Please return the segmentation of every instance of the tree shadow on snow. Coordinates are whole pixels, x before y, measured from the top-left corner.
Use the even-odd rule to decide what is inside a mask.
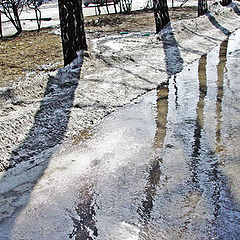
[[[212,16],[210,12],[208,11],[206,14],[206,15],[211,23],[218,29],[224,33],[225,35],[229,36],[231,33],[229,30],[219,24],[216,19]]]
[[[28,202],[32,191],[37,182],[41,177],[48,166],[51,157],[63,140],[66,131],[70,116],[71,109],[73,105],[74,96],[79,80],[82,61],[82,55],[79,55],[79,58],[74,60],[74,62],[66,67],[59,70],[55,77],[49,77],[45,92],[39,108],[34,117],[34,123],[28,134],[20,145],[12,152],[10,160],[10,167],[14,166],[18,163],[26,161],[26,163],[16,166],[17,171],[13,168],[7,171],[0,181],[1,198],[0,239],[11,239],[11,233],[17,218]]]
[[[228,7],[232,8],[236,14],[240,16],[240,11],[237,4],[232,2],[232,3],[227,6]]]
[[[161,35],[165,56],[166,70],[169,78],[173,75],[174,75],[182,71],[183,67],[183,60],[181,56],[179,46],[175,38],[174,33],[170,22],[161,32]]]

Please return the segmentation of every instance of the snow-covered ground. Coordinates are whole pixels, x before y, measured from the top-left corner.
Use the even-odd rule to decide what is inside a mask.
[[[173,239],[212,239],[217,236],[223,240],[232,239],[239,234],[239,179],[238,175],[239,135],[236,126],[239,126],[238,97],[239,82],[237,76],[239,72],[239,29],[227,42],[226,46],[222,44],[213,49],[208,56],[183,68],[183,62],[175,68],[169,63],[168,70],[168,101],[162,106],[163,95],[154,90],[136,99],[130,104],[120,109],[106,118],[89,135],[93,134],[88,141],[81,141],[76,146],[66,141],[63,145],[57,144],[51,150],[32,157],[32,162],[22,163],[6,172],[0,173],[0,238],[12,240],[49,239],[56,240],[72,238],[77,240],[94,239],[104,240]],[[56,94],[70,102],[68,90],[73,87],[80,69],[74,64],[59,71],[54,83],[51,87],[54,94],[45,97],[41,107],[42,113],[61,116],[64,122],[67,105],[51,109],[43,109],[51,101],[58,101]],[[172,30],[169,26],[162,34],[167,46],[165,54],[173,61],[179,53],[172,41]],[[45,137],[48,142],[54,134],[45,129],[40,129],[38,138]],[[221,124],[221,151],[213,153],[220,144],[217,136]],[[103,78],[102,83],[105,96],[113,89],[107,88]],[[207,92],[199,94],[199,89],[207,87]],[[204,113],[204,125],[199,124],[202,117],[200,113]],[[206,72],[201,73],[199,68],[202,63]],[[223,177],[222,173],[230,178],[229,184]],[[29,136],[24,140],[26,144],[32,140]],[[197,156],[193,156],[193,148],[197,148]],[[33,150],[35,145],[30,149],[25,149],[25,153]],[[224,89],[224,95],[220,94],[222,85]],[[33,128],[38,128],[37,118]],[[221,160],[229,161],[219,163],[218,154]],[[229,113],[234,114],[229,121]],[[194,167],[189,168],[189,160]],[[206,86],[199,85],[205,81]],[[61,121],[57,127],[62,128]],[[163,124],[157,126],[157,121]],[[233,197],[229,196],[229,189]],[[167,119],[164,125],[163,118]],[[39,140],[35,139],[36,146]],[[147,76],[152,76],[150,71]],[[195,182],[190,181],[195,177]],[[231,133],[231,138],[227,135]]]
[[[126,179],[138,184],[129,186],[130,190],[136,193],[136,201],[140,202],[137,187],[145,186],[144,168],[141,164],[149,157],[149,141],[154,137],[151,131],[155,106],[151,102],[157,96],[147,95],[145,102],[138,113],[141,117],[136,126],[130,121],[135,117],[134,104],[142,101],[140,96],[154,89],[162,83],[167,81],[189,64],[200,58],[228,37],[228,34],[240,28],[238,4],[234,3],[224,8],[218,4],[213,5],[209,14],[192,20],[183,20],[169,24],[159,36],[152,33],[153,29],[146,29],[151,35],[137,33],[118,36],[112,36],[90,40],[89,57],[85,56],[80,77],[79,69],[72,65],[54,72],[44,72],[27,76],[25,80],[13,86],[9,89],[1,89],[1,96],[7,96],[1,100],[2,107],[0,114],[1,143],[0,150],[2,168],[21,162],[17,167],[1,172],[0,177],[0,235],[1,239],[37,239],[66,239],[67,234],[74,232],[73,223],[80,223],[79,217],[76,213],[79,206],[77,200],[89,202],[104,210],[103,206],[99,206],[92,200],[94,196],[93,190],[96,183],[91,171],[104,160],[101,171],[97,173],[103,177],[99,188],[105,193],[109,193],[108,186],[111,185],[112,198],[99,194],[100,202],[107,201],[111,213],[118,218],[128,215],[129,206],[124,205],[129,201],[128,192],[124,190]],[[140,230],[138,226],[124,221],[118,225],[103,212],[99,211],[100,215],[98,225],[101,229],[102,239],[110,239],[106,235],[111,226],[113,239],[135,239]],[[110,119],[119,120],[121,127],[118,131],[114,124],[101,124],[102,119],[106,116],[120,108],[119,112],[109,116]],[[119,193],[116,189],[122,190],[126,199],[115,204]],[[239,40],[234,48],[234,57],[239,58]],[[92,136],[92,131],[97,125],[100,130],[97,136]],[[140,172],[139,182],[134,182],[131,177]],[[91,144],[87,145],[81,140],[92,137]],[[123,175],[117,175],[119,167],[126,169]],[[119,216],[114,212],[121,205],[122,211]],[[139,143],[132,142],[136,133],[139,138]],[[121,113],[126,110],[129,114],[126,120]],[[236,62],[232,61],[232,68],[237,70]],[[108,167],[110,178],[104,178]],[[187,196],[190,197],[198,200],[198,194]],[[115,181],[115,176],[121,177],[119,182]],[[185,91],[187,96],[189,88],[187,84]],[[127,120],[129,129],[124,129]],[[138,128],[138,126],[149,126],[149,128]],[[133,103],[129,106],[121,108],[129,103]],[[132,158],[138,164],[132,164]],[[74,146],[74,141],[81,144]],[[127,156],[128,148],[131,154]],[[169,179],[163,179],[163,184]],[[91,221],[87,216],[85,221]],[[235,124],[235,117],[231,123]],[[187,76],[188,69],[184,71]],[[177,87],[182,85],[178,82]],[[117,152],[112,151],[113,147]],[[136,213],[135,209],[130,210]]]

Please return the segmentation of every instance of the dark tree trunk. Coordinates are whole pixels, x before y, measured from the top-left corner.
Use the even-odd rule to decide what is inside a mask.
[[[220,4],[223,6],[226,6],[230,4],[231,2],[232,4],[232,0],[222,0],[221,2],[220,0]]]
[[[18,6],[14,3],[16,2],[12,2],[12,9],[14,16],[15,27],[17,31],[17,34],[20,34],[22,32],[22,28],[19,16]]]
[[[4,37],[3,36],[2,31],[2,25],[1,14],[1,10],[0,12],[0,38]]]
[[[63,50],[64,60],[64,64],[65,66],[72,62],[77,56],[77,52],[80,50],[87,50],[86,38],[85,36],[83,19],[82,6],[82,1],[80,0],[60,0],[58,1],[59,7],[59,11],[61,31]]]
[[[207,11],[207,0],[198,0],[198,16],[204,15]]]
[[[37,24],[38,28],[38,32],[40,32],[41,26],[41,12],[38,7],[39,6],[35,5],[34,9],[36,17]]]
[[[167,0],[153,0],[153,7],[155,20],[156,26],[156,33],[159,33],[163,28],[165,26],[170,22],[169,11],[168,12]]]

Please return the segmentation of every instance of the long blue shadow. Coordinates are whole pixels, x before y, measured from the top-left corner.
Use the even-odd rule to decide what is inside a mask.
[[[224,33],[225,35],[229,36],[231,33],[229,30],[219,24],[216,19],[212,16],[210,12],[208,11],[206,14],[206,15],[211,23],[218,29]]]
[[[237,4],[232,2],[232,3],[227,6],[228,7],[232,8],[236,14],[240,16],[240,11]]]
[[[10,239],[11,232],[15,224],[15,220],[27,204],[31,193],[39,178],[43,175],[45,170],[48,166],[49,161],[57,146],[62,143],[64,136],[66,132],[74,99],[75,91],[78,85],[83,58],[81,53],[78,59],[74,60],[76,65],[74,66],[68,66],[59,70],[55,77],[49,77],[45,92],[39,108],[34,117],[34,123],[28,134],[21,144],[12,152],[10,160],[10,167],[13,167],[19,163],[24,161],[30,163],[23,171],[25,171],[16,185],[14,185],[0,195],[2,205],[0,208],[1,215],[0,222],[0,239],[5,240]],[[8,170],[0,182],[4,181],[6,182],[8,178]],[[8,209],[7,200],[8,202],[8,197],[11,197],[11,209]],[[24,186],[24,190],[21,192],[21,186]],[[30,173],[30,169],[34,171],[34,174]],[[68,69],[72,67],[75,69]]]

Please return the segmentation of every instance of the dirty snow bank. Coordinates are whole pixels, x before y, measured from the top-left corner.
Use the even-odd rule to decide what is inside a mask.
[[[226,8],[215,2],[210,8],[210,12],[204,16],[194,19],[170,23],[159,36],[152,33],[154,29],[146,29],[149,34],[139,33],[107,37],[90,40],[90,57],[86,57],[81,72],[80,81],[78,76],[80,68],[74,69],[76,65],[61,69],[56,72],[43,72],[37,75],[28,75],[25,80],[10,88],[1,89],[0,94],[1,101],[0,122],[1,133],[0,138],[1,143],[0,152],[1,156],[0,163],[0,170],[13,166],[18,162],[25,160],[33,161],[43,150],[48,150],[58,145],[66,138],[73,139],[79,139],[82,131],[95,125],[106,115],[112,112],[117,108],[123,106],[139,96],[153,89],[163,81],[167,81],[170,76],[182,70],[184,66],[197,59],[223,40],[227,38],[228,34],[240,27],[238,6],[235,2]]]
[[[94,57],[84,61],[83,76],[80,80],[81,83],[77,91],[83,93],[94,102],[100,101],[100,105],[114,107],[128,103],[135,97],[155,88],[161,82],[167,80],[169,76],[178,72],[185,66],[194,60],[199,59],[201,55],[207,53],[208,51],[227,37],[227,35],[211,23],[208,16],[204,16],[195,19],[176,22],[169,24],[167,28],[163,30],[161,36],[156,36],[152,34],[149,36],[139,33],[132,34],[106,37],[92,40],[92,52]],[[231,32],[239,27],[239,16],[234,12],[232,8],[224,8],[219,4],[211,6],[211,16],[217,21],[219,25]],[[95,69],[96,65],[100,65],[100,69]]]
[[[39,75],[33,79],[29,78],[8,89],[3,89],[1,95],[3,104],[1,109],[1,120],[0,124],[1,130],[1,154],[2,158],[0,164],[0,169],[13,166],[18,163],[24,160],[28,160],[32,162],[37,158],[39,154],[43,155],[44,152],[49,155],[49,149],[53,148],[61,143],[65,134],[70,115],[71,108],[73,104],[74,94],[77,87],[83,60],[83,56],[82,51],[78,51],[78,57],[70,64],[63,68],[59,69],[53,76]]]

